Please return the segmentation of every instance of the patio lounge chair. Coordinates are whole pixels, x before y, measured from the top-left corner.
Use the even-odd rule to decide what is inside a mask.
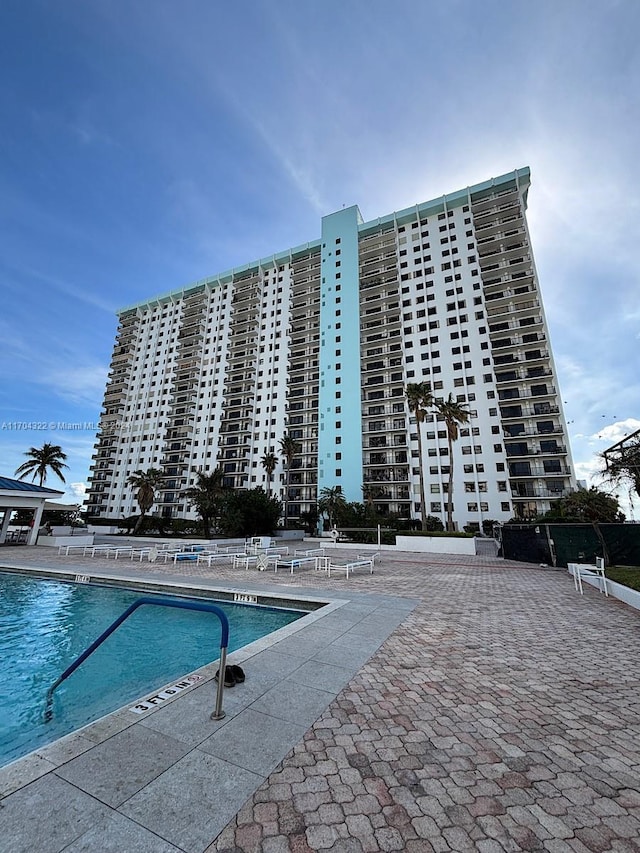
[[[596,557],[595,566],[586,564],[572,563],[568,565],[574,577],[574,585],[576,590],[583,594],[583,587],[582,580],[587,578],[596,579],[598,588],[601,593],[603,592],[608,598],[607,584],[605,572],[605,560],[601,557]]]

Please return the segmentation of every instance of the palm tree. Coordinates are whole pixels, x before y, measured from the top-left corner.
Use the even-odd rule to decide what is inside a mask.
[[[346,508],[347,502],[340,485],[335,487],[325,487],[321,489],[318,504],[318,508],[319,512],[327,515],[330,527],[334,527],[337,522],[342,511]]]
[[[278,462],[278,458],[272,451],[264,455],[261,459],[261,464],[267,474],[267,495],[271,495],[271,479]]]
[[[426,532],[427,526],[426,504],[424,486],[422,443],[422,424],[425,420],[427,413],[427,407],[433,406],[433,399],[431,385],[425,382],[407,384],[405,393],[408,407],[411,412],[415,413],[417,426],[419,465],[419,478],[421,509],[421,516],[422,530]]]
[[[155,489],[160,482],[164,472],[158,469],[150,468],[146,471],[138,470],[128,477],[127,484],[137,489],[136,499],[141,513],[136,523],[133,533],[135,536],[141,527],[146,514],[151,508],[155,500]]]
[[[375,517],[377,513],[374,504],[374,502],[384,494],[384,489],[378,486],[369,483],[362,485],[363,498],[365,505],[365,514],[370,517]]]
[[[225,489],[224,484],[224,472],[219,465],[212,473],[208,474],[201,471],[196,471],[196,481],[194,485],[184,490],[183,492],[190,505],[194,507],[202,520],[205,538],[209,539],[211,535],[211,522],[218,516],[219,500]]]
[[[380,494],[381,490],[379,487],[373,486],[370,484],[365,484],[361,487],[363,494],[363,499],[367,508],[372,509],[375,500]]]
[[[290,483],[290,471],[294,456],[302,450],[300,444],[287,433],[283,437],[279,442],[281,455],[284,457],[286,464],[286,487],[284,506],[284,526],[286,529],[288,514],[289,485]]]
[[[32,482],[38,477],[41,488],[46,481],[49,469],[59,477],[62,482],[66,482],[62,472],[62,468],[69,468],[65,463],[67,456],[58,445],[46,443],[40,448],[31,447],[24,455],[30,458],[16,469],[15,474],[19,474],[21,480],[32,474]]]
[[[453,532],[454,528],[452,518],[453,483],[454,462],[453,457],[453,442],[457,440],[459,435],[458,425],[468,422],[470,415],[466,403],[456,401],[450,391],[447,401],[441,400],[435,403],[438,414],[444,419],[446,425],[449,455],[449,480],[447,488],[447,532]]]

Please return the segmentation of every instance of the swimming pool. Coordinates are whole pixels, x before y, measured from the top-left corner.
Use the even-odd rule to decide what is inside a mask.
[[[52,722],[44,723],[45,692],[73,660],[143,593],[122,588],[79,584],[0,572],[0,659],[3,665],[0,681],[0,767],[218,658],[221,626],[215,614],[158,607],[140,608],[55,691]],[[302,617],[305,611],[250,606],[215,601],[226,613],[230,624],[229,653]]]

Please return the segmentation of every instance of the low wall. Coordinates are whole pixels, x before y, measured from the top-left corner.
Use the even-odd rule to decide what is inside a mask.
[[[478,552],[477,543],[482,543],[485,547],[488,542],[493,543],[495,552],[497,556],[497,543],[492,539],[473,537],[432,537],[406,536],[396,535],[396,545],[383,544],[379,547],[375,544],[368,544],[339,541],[335,542],[326,536],[320,537],[305,537],[304,542],[311,547],[324,547],[329,555],[332,549],[345,549],[363,552],[368,551],[398,551],[422,553],[458,554],[475,556]],[[483,555],[490,556],[483,551]]]
[[[289,540],[302,540],[305,536],[304,530],[296,530],[282,529],[280,530],[276,530],[274,538]]]
[[[61,536],[51,535],[39,535],[37,542],[37,546],[56,547],[70,545],[94,545],[94,534],[89,535],[83,534],[81,535],[65,535]]]
[[[51,528],[53,536],[70,536],[74,535],[81,536],[79,535],[85,536],[92,532],[85,526],[76,527],[57,525],[52,525]]]
[[[396,549],[402,551],[412,551],[422,553],[436,553],[449,554],[472,555],[476,554],[475,538],[452,537],[406,536],[396,535]]]

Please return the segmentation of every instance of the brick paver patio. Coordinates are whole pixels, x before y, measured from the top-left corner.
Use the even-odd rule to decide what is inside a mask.
[[[212,844],[207,853],[277,853],[405,851],[423,853],[430,851],[551,851],[555,853],[640,852],[640,613],[589,588],[579,597],[567,572],[499,560],[385,553],[374,574],[332,579],[309,572],[263,576],[270,583],[388,593],[420,599],[420,604],[341,693]],[[165,571],[239,581],[247,579],[246,571],[219,567],[209,570],[183,564]],[[11,562],[46,564],[27,548],[2,554]],[[52,565],[78,565],[80,561],[52,556],[45,561]],[[105,568],[105,560],[90,563]],[[146,569],[133,563],[135,573]]]

